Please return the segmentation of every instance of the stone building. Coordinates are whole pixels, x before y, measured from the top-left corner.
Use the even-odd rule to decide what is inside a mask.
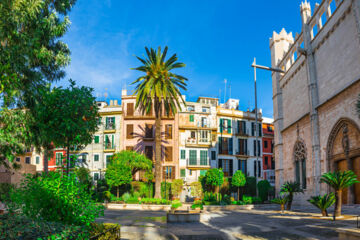
[[[11,167],[8,169],[1,165],[0,168],[0,183],[4,183],[19,184],[22,180],[24,178],[24,174],[35,174],[37,169],[36,165],[32,164],[31,160],[34,154],[33,154],[32,150],[28,149],[30,150],[26,150],[25,154],[21,156],[16,156],[14,160],[19,166],[20,164],[20,169],[16,169],[16,170]]]
[[[331,190],[326,185],[318,183],[322,174],[329,171],[351,169],[360,177],[360,120],[356,110],[356,104],[360,90],[360,0],[325,0],[316,5],[313,14],[309,3],[306,1],[301,4],[300,11],[302,22],[301,33],[296,35],[294,40],[292,33],[287,33],[284,29],[278,34],[274,32],[270,42],[272,67],[281,68],[285,73],[272,73],[274,111],[276,170],[276,184],[277,190],[286,181],[290,180],[300,182],[305,194],[298,195],[304,200],[312,196],[325,193]],[[343,195],[345,203],[360,203],[360,183],[356,185]]]

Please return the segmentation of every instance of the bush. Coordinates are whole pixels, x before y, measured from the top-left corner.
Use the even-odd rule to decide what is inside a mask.
[[[220,201],[220,205],[227,205],[231,204],[231,200],[229,195],[225,194],[221,199]]]
[[[125,201],[124,199],[125,203],[130,204],[138,204],[139,202],[138,198],[132,197],[129,198]]]
[[[192,197],[196,197],[201,198],[202,196],[202,187],[201,182],[193,182],[190,184],[191,190],[191,195]]]
[[[243,195],[242,202],[245,204],[252,204],[253,202],[253,198],[251,196]]]
[[[142,182],[137,181],[133,181],[130,183],[132,188],[132,192],[140,192],[141,186],[142,186]]]
[[[170,205],[172,201],[163,199],[151,198],[142,198],[140,201],[141,204],[149,204],[166,205]]]
[[[40,215],[44,221],[59,222],[66,224],[83,225],[89,226],[99,215],[103,215],[104,207],[95,203],[91,198],[91,196],[87,191],[86,186],[82,185],[76,178],[75,174],[65,175],[59,172],[49,172],[48,174],[44,173],[37,177],[34,177],[30,175],[26,176],[19,187],[10,193],[10,200],[12,201],[7,203],[10,212],[14,212],[18,210],[31,219],[37,219]]]
[[[268,199],[269,189],[270,191],[271,187],[270,183],[266,180],[262,180],[260,181],[259,181],[257,185],[259,196],[260,197],[262,202],[267,201]]]
[[[8,183],[0,183],[0,201],[4,201],[9,198],[10,191],[15,188],[14,187],[12,184]]]
[[[131,198],[131,194],[127,192],[123,194],[122,197],[123,201],[126,202]]]
[[[328,216],[328,214],[327,209],[332,206],[335,202],[335,197],[334,193],[329,193],[331,194],[326,194],[322,196],[315,196],[311,197],[308,201],[315,206],[321,210],[323,216]]]
[[[145,183],[141,182],[139,191],[140,195],[141,198],[145,197],[149,198],[153,197],[153,184],[151,183]]]
[[[201,200],[198,200],[194,201],[194,202],[191,207],[192,209],[201,208],[199,209],[203,210],[203,202]]]
[[[116,232],[121,232],[120,231],[120,226],[119,224],[107,223],[93,223],[91,226],[91,235],[92,237],[97,239],[98,240],[118,239],[117,233],[115,233],[112,231],[108,231],[108,230],[116,228]],[[107,232],[104,234],[102,233]]]
[[[246,177],[245,192],[246,195],[251,196],[256,196],[256,178],[254,177]]]
[[[118,198],[109,192],[106,193],[110,193],[110,201],[113,202],[121,202],[123,200],[122,197],[120,197]]]
[[[173,202],[172,200],[171,209],[176,209],[182,206],[182,203],[178,200],[174,200]]]
[[[220,193],[223,195],[227,195],[225,194],[229,195],[230,193],[230,185],[229,180],[228,178],[224,178],[223,181],[223,182],[220,188]]]
[[[257,204],[261,204],[262,203],[262,199],[259,197],[252,197],[252,203]]]
[[[166,182],[166,199],[169,199],[167,200],[171,199],[171,189],[172,185],[171,182]],[[165,198],[165,182],[162,182],[161,185],[161,197],[164,198]]]
[[[209,192],[205,192],[204,195],[204,196],[203,200],[206,201],[217,201],[218,197],[216,193]]]
[[[175,179],[175,181],[174,179],[172,183],[171,190],[172,196],[176,196],[174,197],[179,198],[180,193],[181,194],[183,187],[183,183],[184,185],[183,179]]]

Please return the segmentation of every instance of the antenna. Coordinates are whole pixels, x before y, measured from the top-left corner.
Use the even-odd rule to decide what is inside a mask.
[[[224,104],[226,101],[226,87],[227,79],[224,79],[225,88],[224,91]]]

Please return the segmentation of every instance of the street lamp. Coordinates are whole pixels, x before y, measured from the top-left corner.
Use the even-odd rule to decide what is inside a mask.
[[[274,72],[285,73],[285,71],[281,70],[282,69],[268,67],[259,65],[256,64],[256,58],[254,58],[254,61],[252,65],[250,66],[254,68],[254,81],[255,99],[255,132],[256,144],[255,148],[259,153],[260,149],[258,149],[258,118],[257,99],[257,85],[256,80],[257,82],[256,75],[256,70],[257,68]],[[258,164],[258,155],[259,154],[255,153],[256,157],[256,164]],[[256,183],[257,185],[257,175],[255,171],[254,174]],[[255,186],[256,192],[256,196],[257,194],[257,186]]]

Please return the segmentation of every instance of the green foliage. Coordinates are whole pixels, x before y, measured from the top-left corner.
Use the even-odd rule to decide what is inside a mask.
[[[241,187],[245,186],[246,182],[246,178],[242,171],[241,170],[237,170],[234,175],[233,175],[231,184],[236,187]]]
[[[242,202],[245,204],[252,204],[253,202],[253,198],[251,196],[243,195]]]
[[[12,184],[8,183],[0,183],[0,202],[4,201],[9,198],[10,193],[13,188],[14,190],[14,186]]]
[[[288,201],[288,196],[286,195],[281,195],[277,198],[275,198],[272,200],[270,201],[273,203],[281,205],[285,205]]]
[[[132,197],[130,193],[127,192],[122,195],[122,199],[126,202]]]
[[[176,197],[177,198],[179,198],[180,193],[181,194],[184,182],[183,183],[183,179],[176,179],[172,181],[171,191],[172,195]]]
[[[309,201],[309,202],[318,208],[323,212],[323,215],[327,216],[327,209],[332,206],[335,202],[335,197],[334,193],[329,193],[331,194],[326,194],[322,196],[314,196],[307,200]]]
[[[94,239],[101,240],[107,240],[111,239],[112,240],[116,240],[120,239],[117,234],[119,231],[120,233],[120,226],[119,224],[109,223],[93,223],[91,227],[91,235]],[[113,231],[108,231],[111,229],[116,229]],[[102,233],[107,232],[104,234]]]
[[[190,182],[191,191],[191,195],[192,197],[196,197],[201,198],[202,196],[202,187],[200,182],[192,182],[191,184]]]
[[[106,169],[105,178],[110,187],[116,187],[117,189],[117,197],[119,197],[119,187],[123,185],[130,184],[130,183],[132,179],[131,170],[130,166],[127,165],[117,159],[112,159],[110,163],[107,167]]]
[[[256,196],[256,178],[254,177],[246,177],[245,192],[245,194],[252,196]]]
[[[90,170],[88,168],[82,167],[78,167],[80,168],[76,168],[75,171],[76,176],[80,182],[80,183],[84,185],[89,192],[92,185],[92,179],[90,174]]]
[[[163,199],[151,198],[142,198],[140,201],[141,204],[148,204],[165,205],[170,205],[172,201]]]
[[[283,193],[288,193],[287,208],[287,210],[291,210],[291,207],[293,199],[294,194],[301,193],[303,193],[303,191],[300,186],[300,183],[291,181],[286,181],[281,187],[280,192]]]
[[[223,182],[220,188],[220,193],[224,196],[225,194],[229,195],[230,193],[230,185],[229,178],[223,178]]]
[[[131,168],[131,174],[134,175],[139,171],[144,170],[151,173],[152,171],[152,161],[145,156],[145,155],[137,153],[138,152],[125,150],[118,153],[115,153],[112,157],[113,161],[118,161],[122,164],[127,165]]]
[[[220,186],[223,184],[224,180],[224,174],[222,170],[223,169],[212,168],[207,171],[205,175],[205,183],[212,186]]]
[[[267,201],[268,199],[269,189],[270,191],[271,187],[270,183],[266,180],[263,180],[259,181],[257,185],[259,196],[262,202]]]
[[[164,198],[165,198],[165,192],[166,194],[166,198],[167,200],[171,199],[171,195],[172,183],[170,182],[166,182],[166,193],[165,190],[165,182],[162,182],[161,185],[161,197]]]
[[[320,182],[326,183],[327,184],[332,187],[335,191],[344,189],[349,187],[356,183],[360,183],[359,182],[356,175],[353,171],[349,170],[347,171],[342,171],[344,172],[339,171],[324,173],[321,177]]]
[[[88,228],[83,226],[67,225],[59,222],[50,222],[42,220],[39,218],[32,219],[26,216],[15,214],[7,214],[5,215],[0,215],[0,233],[1,239],[71,239],[89,239],[90,234]]]
[[[203,201],[199,200],[198,200],[194,201],[194,202],[191,207],[193,209],[200,208],[200,210],[203,210]]]
[[[176,200],[172,201],[171,205],[171,209],[176,209],[182,206],[182,204],[179,200]]]
[[[76,178],[74,174],[67,175],[63,175],[59,172],[49,172],[48,174],[44,173],[35,177],[28,175],[21,184],[20,187],[11,192],[10,197],[11,201],[7,203],[11,212],[19,210],[25,215],[32,219],[37,219],[40,215],[43,220],[48,221],[60,222],[65,224],[84,225],[88,226],[92,222],[100,215],[103,214],[103,206],[98,205],[92,200],[90,195],[85,188]]]

